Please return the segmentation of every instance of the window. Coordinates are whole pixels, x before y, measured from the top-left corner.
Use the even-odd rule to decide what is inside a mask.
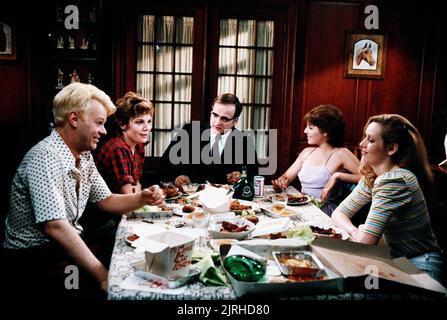
[[[160,4],[157,8],[145,8],[143,13],[135,14],[134,23],[135,53],[128,55],[126,59],[135,71],[133,79],[126,77],[126,88],[140,92],[154,103],[155,109],[154,125],[151,142],[146,148],[146,155],[154,159],[161,156],[170,142],[172,130],[179,128],[193,120],[208,121],[209,110],[212,100],[218,95],[229,92],[238,96],[243,106],[243,112],[236,126],[241,130],[253,129],[255,133],[258,158],[265,158],[268,154],[268,128],[278,128],[278,114],[283,106],[284,71],[280,64],[286,59],[284,49],[286,9],[233,8],[216,6],[212,8],[191,5],[187,8],[178,6],[166,7]],[[120,73],[129,74],[123,65]],[[133,41],[131,35],[126,41]]]
[[[154,119],[154,126],[152,132],[152,143],[146,147],[146,156],[161,156],[171,140],[171,132],[174,128],[178,128],[191,121],[191,103],[193,48],[193,37],[194,17],[159,16],[151,15],[143,15],[138,17],[137,28],[137,51],[136,90],[152,101],[156,111]]]
[[[243,106],[243,111],[237,125],[238,129],[244,130],[251,129],[255,130],[257,154],[261,158],[266,157],[268,148],[268,133],[270,118],[272,91],[274,43],[274,21],[267,21],[228,19],[220,19],[218,53],[218,79],[217,90],[218,94],[228,92],[236,94]]]

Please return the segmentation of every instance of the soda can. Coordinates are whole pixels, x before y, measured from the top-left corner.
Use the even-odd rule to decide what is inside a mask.
[[[264,177],[262,176],[254,176],[254,181],[253,185],[254,187],[254,191],[255,197],[263,197],[264,193]]]

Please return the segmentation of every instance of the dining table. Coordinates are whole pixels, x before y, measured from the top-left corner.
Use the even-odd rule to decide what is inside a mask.
[[[135,276],[135,264],[144,261],[145,253],[137,250],[129,244],[128,237],[138,229],[148,225],[160,225],[168,229],[193,233],[196,238],[194,246],[212,249],[212,239],[206,228],[201,228],[197,231],[193,226],[178,228],[178,224],[183,218],[174,213],[171,217],[147,220],[130,216],[123,216],[119,224],[116,234],[115,242],[108,273],[108,300],[233,300],[238,298],[229,281],[226,285],[206,285],[198,280],[177,288],[144,287],[144,280]],[[323,212],[313,201],[306,201],[306,203],[287,208],[298,214],[291,218],[290,228],[305,224],[314,225],[324,228],[336,228],[330,217]],[[395,293],[367,292],[350,292],[308,295],[310,294],[283,297],[287,299],[310,300],[383,300],[396,298]],[[272,185],[266,185],[264,189],[264,196],[253,199],[253,203],[262,208],[270,204],[271,196],[274,192]],[[420,293],[414,293],[410,291],[400,292],[398,297],[404,299],[420,299]],[[299,193],[292,185],[285,192],[295,194]],[[267,212],[262,209],[256,214],[260,216],[266,216]]]

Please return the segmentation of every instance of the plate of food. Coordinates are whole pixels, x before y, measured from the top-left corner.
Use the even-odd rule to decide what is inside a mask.
[[[241,240],[247,237],[255,229],[255,225],[251,222],[246,220],[236,219],[224,219],[220,220],[215,220],[210,223],[208,230],[211,236],[215,239],[234,239]]]
[[[310,225],[310,227],[315,236],[322,237],[328,237],[338,239],[347,240],[350,238],[348,233],[345,231],[339,228],[326,227],[313,225]]]
[[[249,201],[237,199],[233,199],[230,203],[230,211],[234,212],[237,214],[241,214],[244,212],[257,211],[261,210],[259,204]]]
[[[179,190],[179,188],[178,188],[173,185],[170,185],[162,187],[162,190],[166,198],[164,199],[167,201],[174,200],[182,196],[182,194]]]
[[[301,193],[293,193],[295,194],[289,193],[291,194],[287,194],[288,202],[287,200],[287,205],[292,206],[297,206],[306,204],[310,202],[311,202],[311,198],[308,196]],[[271,202],[272,200],[272,195],[268,195],[267,200]]]
[[[289,194],[287,195],[288,199],[287,205],[292,206],[303,205],[308,203],[312,200],[311,199],[309,196],[299,193],[295,194]]]

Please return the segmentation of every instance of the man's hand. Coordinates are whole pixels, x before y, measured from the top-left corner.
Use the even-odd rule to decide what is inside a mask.
[[[232,172],[228,174],[227,173],[227,177],[228,183],[233,184],[237,182],[238,181],[239,181],[241,174],[239,171],[234,171]]]
[[[181,175],[177,177],[174,182],[175,186],[179,188],[187,184],[191,184],[191,182],[188,176],[184,175]]]
[[[161,189],[158,185],[154,185],[150,187],[143,190],[142,191],[143,200],[146,204],[151,205],[157,205],[162,204],[165,198],[164,194]]]

